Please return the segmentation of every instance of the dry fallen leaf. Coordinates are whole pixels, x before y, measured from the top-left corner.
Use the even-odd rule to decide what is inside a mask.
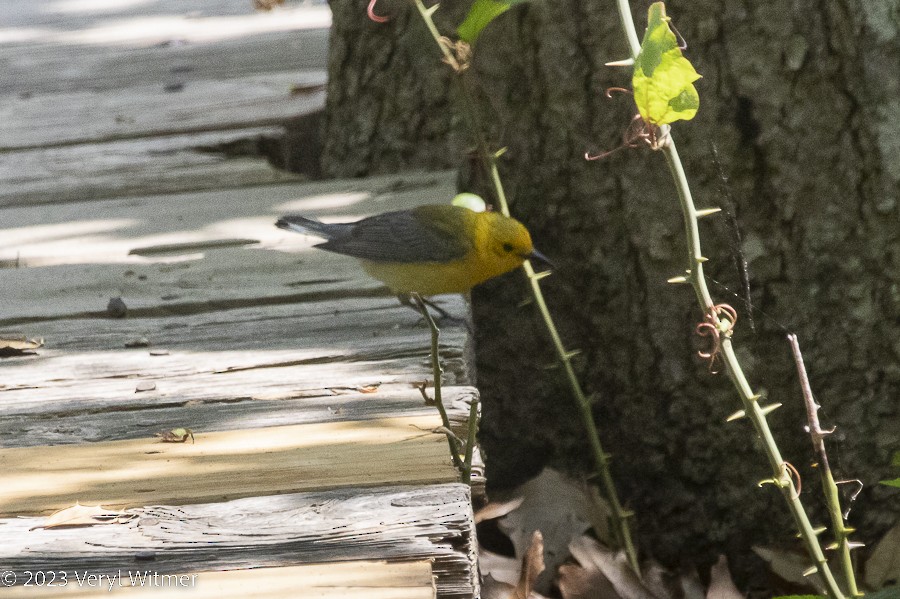
[[[569,546],[571,553],[579,563],[585,566],[589,564],[600,571],[611,584],[621,599],[666,599],[659,598],[643,585],[637,575],[630,566],[624,552],[617,553],[602,545],[594,539],[583,535],[573,540]]]
[[[591,564],[583,565],[565,564],[559,568],[557,583],[564,599],[617,599],[618,596],[611,584],[596,567]]]
[[[482,585],[482,599],[542,599],[541,595],[533,591],[534,584],[541,572],[545,569],[543,557],[544,550],[542,537],[540,531],[534,531],[529,547],[521,561],[493,553],[483,549],[479,549],[479,566],[483,576]]]
[[[284,0],[253,0],[254,8],[261,11],[269,11],[273,10],[276,6],[284,4]]]
[[[505,501],[491,501],[474,514],[474,519],[476,524],[486,521],[502,517],[516,509],[524,502],[524,496],[517,496]]]
[[[61,510],[50,515],[42,526],[35,527],[31,530],[42,528],[46,529],[64,527],[92,526],[102,524],[122,523],[135,517],[135,515],[118,512],[99,506],[83,506],[76,502],[74,506]]]
[[[155,434],[155,436],[160,438],[161,442],[170,443],[182,443],[186,442],[187,438],[191,438],[193,444],[195,441],[193,431],[187,428],[177,428],[169,431],[160,432]]]
[[[642,565],[640,578],[632,571],[624,551],[615,552],[589,536],[582,536],[570,543],[570,549],[578,564],[566,564],[559,569],[558,585],[565,599],[706,599],[706,593],[695,571],[680,573],[665,568],[655,561],[648,561]],[[721,597],[718,599],[739,599],[736,597]]]
[[[685,591],[686,580],[693,579],[700,591],[693,595],[694,599],[706,599],[706,590],[700,583],[695,570],[688,574],[682,574],[666,568],[654,561],[649,561],[642,564],[641,573],[641,580],[644,587],[652,594],[657,597],[667,599],[688,599],[692,596]]]
[[[515,589],[514,585],[506,582],[500,581],[494,578],[492,574],[485,574],[481,581],[481,599],[509,599]],[[481,560],[479,555],[479,562]]]
[[[705,599],[706,593],[703,585],[700,580],[699,575],[695,568],[688,573],[680,575],[680,587],[676,596],[686,599]]]
[[[592,517],[591,512],[596,508],[586,485],[568,478],[548,467],[540,475],[521,486],[515,493],[525,498],[522,505],[498,521],[499,528],[510,537],[517,557],[522,558],[527,551],[534,531],[540,530],[543,536],[545,549],[544,556],[548,572],[540,578],[537,588],[542,592],[549,588],[552,575],[569,556],[569,542],[591,528]]]
[[[528,550],[522,560],[522,568],[519,580],[514,591],[513,597],[516,599],[528,599],[532,594],[532,589],[536,582],[539,575],[545,570],[543,537],[540,531],[534,531]]]
[[[521,561],[514,558],[492,552],[479,546],[478,561],[479,569],[484,577],[490,576],[494,582],[507,585],[509,592],[502,596],[507,597],[512,590],[519,579],[521,571]]]
[[[810,566],[812,562],[807,554],[780,549],[755,546],[751,550],[767,562],[771,571],[784,580],[808,588],[815,588],[818,594],[826,594],[818,576],[803,576]]]
[[[14,335],[5,335],[0,337],[0,357],[8,357],[26,355],[39,348],[44,344],[44,339],[28,339],[24,336]]]
[[[710,584],[706,595],[706,599],[744,599],[744,594],[739,591],[732,580],[729,569],[727,559],[724,555],[721,555],[715,565],[711,567],[710,580]]]
[[[900,522],[891,529],[884,536],[875,546],[869,558],[865,564],[865,582],[867,587],[873,590],[879,590],[892,581],[900,581]]]

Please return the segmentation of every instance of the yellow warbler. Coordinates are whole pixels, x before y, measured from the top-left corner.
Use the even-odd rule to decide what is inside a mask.
[[[297,215],[287,215],[280,218],[275,225],[281,228],[322,237],[327,240],[315,247],[360,259],[363,267],[370,276],[383,282],[398,295],[418,294],[422,296],[467,292],[475,285],[519,267],[527,259],[534,258],[550,263],[545,257],[534,249],[529,232],[519,221],[495,212],[475,212],[467,208],[451,205],[425,205],[413,209],[383,213],[351,223],[324,223]]]

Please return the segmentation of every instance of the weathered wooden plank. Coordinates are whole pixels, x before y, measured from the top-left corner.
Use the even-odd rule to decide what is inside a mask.
[[[0,206],[55,203],[152,194],[164,194],[198,190],[253,186],[301,180],[300,176],[273,167],[261,156],[226,156],[197,149],[236,142],[255,144],[256,140],[278,138],[284,133],[282,128],[270,127],[221,131],[103,143],[94,143],[58,148],[43,148],[6,153],[0,161]]]
[[[6,96],[0,104],[0,152],[46,147],[55,147],[84,143],[130,139],[147,136],[170,135],[281,124],[287,119],[321,110],[324,100],[325,71],[288,71],[250,75],[235,78],[194,80],[174,90],[154,84],[136,84],[114,91],[98,92],[86,90],[29,96]],[[308,90],[303,93],[292,93],[298,87]]]
[[[458,474],[451,464],[444,435],[430,432],[440,426],[440,419],[434,415],[351,422],[297,425],[196,434],[196,443],[163,443],[155,438],[72,445],[0,449],[0,466],[5,478],[0,494],[0,515],[41,514],[79,503],[129,506],[161,503],[182,504],[329,488],[457,481]]]
[[[16,38],[10,34],[21,28],[30,35],[19,38],[47,43],[54,42],[53,36],[63,37],[69,32],[76,32],[102,25],[128,25],[130,19],[154,19],[138,31],[133,27],[122,27],[127,31],[119,33],[119,39],[135,39],[135,33],[165,39],[180,32],[166,30],[167,24],[190,20],[201,31],[216,25],[226,25],[231,21],[239,21],[247,26],[239,34],[246,35],[255,29],[270,30],[288,30],[303,27],[303,21],[292,21],[292,14],[326,9],[322,1],[291,0],[274,12],[256,12],[251,4],[238,0],[193,0],[188,4],[178,0],[28,0],[21,2],[5,2],[0,5],[0,23],[4,24],[6,36],[3,41],[8,43]],[[225,27],[223,32],[207,32],[206,37],[231,37],[234,27]],[[235,17],[229,21],[216,21],[221,17]],[[104,43],[102,39],[96,41],[87,43]],[[149,26],[154,24],[159,27],[154,30]]]
[[[180,599],[188,591],[193,599],[217,599],[253,597],[296,597],[324,599],[431,599],[437,596],[429,560],[404,562],[364,561],[222,571],[210,571],[185,574],[158,575],[155,571],[134,569],[115,573],[109,577],[85,571],[66,573],[64,586],[58,586],[61,582],[54,571],[54,587],[18,586],[4,591],[4,597],[18,598],[43,597],[59,597],[85,599],[99,599],[113,593],[119,596],[152,597],[156,599]]]
[[[375,212],[412,207],[422,203],[446,203],[454,193],[451,173],[374,177],[363,180],[281,185],[59,204],[48,210],[46,206],[20,206],[0,208],[0,285],[4,290],[4,300],[0,305],[0,328],[8,328],[32,318],[103,312],[110,297],[121,296],[130,308],[162,307],[174,311],[173,304],[215,304],[227,300],[274,297],[343,289],[373,289],[379,286],[365,275],[355,260],[311,249],[317,239],[275,229],[274,218],[284,212],[299,212],[325,219],[355,219]],[[223,239],[245,244],[237,247],[222,247]],[[152,252],[161,246],[169,246],[167,253]]]
[[[40,412],[8,413],[5,406],[0,422],[0,448],[68,444],[140,438],[185,426],[199,432],[329,422],[351,422],[397,416],[427,416],[434,413],[435,408],[425,404],[419,393],[402,384],[388,384],[371,393],[339,389],[294,392],[284,397],[237,397],[229,396],[198,400],[167,397],[136,399],[126,405],[109,402],[84,408],[78,400],[53,405],[42,402]],[[472,387],[443,387],[444,402],[453,428],[461,437],[467,423],[470,402],[478,395]]]
[[[386,376],[418,368],[427,361],[430,336],[416,312],[400,305],[395,298],[367,298],[362,306],[359,298],[338,298],[306,303],[269,303],[241,308],[200,310],[159,314],[160,309],[152,310],[153,316],[123,318],[62,318],[29,324],[27,330],[45,339],[45,346],[34,351],[36,355],[5,359],[0,364],[3,374],[0,389],[6,392],[40,386],[48,390],[58,387],[72,388],[87,380],[112,381],[121,379],[170,380],[174,383],[197,375],[236,382],[246,376],[249,384],[255,384],[255,370],[298,368],[285,376],[296,381],[297,388],[316,380],[313,367],[340,363],[361,365],[384,362]],[[463,357],[467,328],[462,322],[447,321],[443,326],[442,353],[449,366],[448,385],[466,381],[464,371],[459,371],[452,362]],[[466,306],[461,298],[449,296],[440,303],[452,312],[464,313]],[[150,347],[126,348],[136,340],[149,342]]]
[[[77,528],[41,529],[44,519],[35,517],[0,519],[0,563],[20,576],[27,570],[82,572],[109,573],[150,570],[163,574],[254,567],[267,567],[367,559],[402,560],[432,559],[439,597],[473,597],[477,589],[475,532],[468,487],[460,484],[441,484],[417,487],[346,488],[334,490],[239,499],[226,502],[179,506],[149,506],[127,510],[137,517],[124,523]]]
[[[0,95],[33,96],[82,90],[109,91],[138,81],[160,87],[207,79],[224,79],[274,71],[324,70],[327,65],[328,32],[330,13],[327,6],[289,8],[266,14],[253,13],[249,2],[234,0],[213,3],[212,11],[229,10],[228,4],[237,5],[247,14],[235,14],[228,17],[188,17],[176,15],[188,6],[181,0],[175,0],[175,13],[149,24],[150,14],[132,16],[132,23],[148,22],[148,27],[105,31],[119,35],[115,43],[89,43],[85,38],[104,29],[66,15],[64,22],[50,28],[34,30],[35,22],[19,28],[20,43],[2,43],[16,32],[0,14],[0,22],[7,27],[0,30]],[[0,13],[11,5],[17,13],[48,2],[0,2]],[[160,2],[140,6],[145,12],[165,3]]]

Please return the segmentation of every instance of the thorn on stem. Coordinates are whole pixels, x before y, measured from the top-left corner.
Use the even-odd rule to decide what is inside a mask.
[[[605,63],[605,66],[610,67],[629,67],[634,66],[635,62],[633,56],[628,58],[616,61],[612,61]]]
[[[761,408],[761,413],[765,416],[784,405],[781,403],[775,403]]]
[[[582,353],[582,350],[578,349],[574,349],[566,352],[563,355],[563,359],[567,360],[568,361]]]
[[[732,422],[740,419],[746,417],[746,413],[745,410],[739,410],[726,418],[726,422]]]
[[[696,213],[697,218],[702,218],[721,212],[722,208],[716,207],[715,208],[711,208],[699,210]]]

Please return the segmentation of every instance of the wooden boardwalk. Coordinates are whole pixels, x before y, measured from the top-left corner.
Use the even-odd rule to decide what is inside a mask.
[[[474,597],[478,587],[470,487],[460,484],[434,407],[426,406],[416,384],[430,378],[428,329],[349,259],[310,248],[316,240],[273,227],[279,213],[298,212],[325,219],[352,219],[376,212],[450,200],[454,175],[446,173],[311,183],[273,168],[259,155],[228,156],[208,150],[277,134],[280,123],[322,110],[328,8],[317,4],[254,15],[249,0],[194,1],[187,16],[180,1],[25,0],[0,4],[0,339],[41,338],[44,346],[20,354],[0,349],[0,563],[0,584],[16,583],[3,596],[99,597],[113,591],[157,596],[244,597]],[[447,324],[442,333],[445,397],[454,427],[461,434],[474,398],[467,327]],[[121,515],[101,525],[45,528],[48,514],[76,504],[101,506]],[[192,429],[194,442],[166,443],[156,434],[180,428]],[[447,297],[443,306],[461,317],[468,312],[463,298]]]

